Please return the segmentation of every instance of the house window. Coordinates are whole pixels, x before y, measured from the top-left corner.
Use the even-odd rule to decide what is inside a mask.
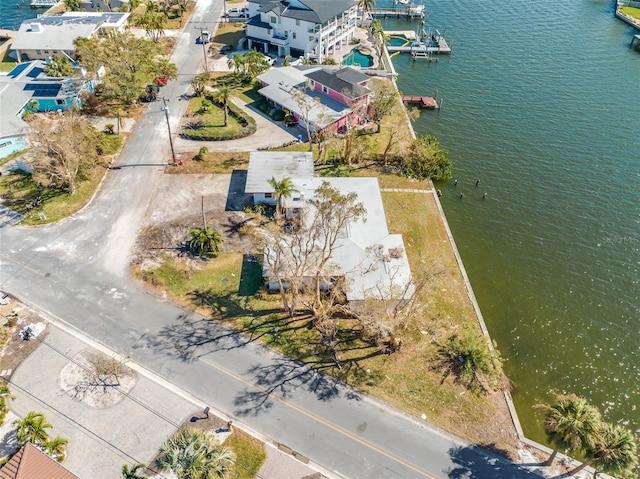
[[[271,193],[265,193],[265,198],[272,198],[273,196],[273,194]]]
[[[64,99],[56,99],[56,104],[59,105],[65,105],[66,103]]]
[[[48,49],[47,51],[46,49],[44,52],[45,55],[48,55],[49,53]]]
[[[315,82],[314,80],[310,80],[310,84],[312,88],[315,88]]]
[[[325,86],[323,86],[322,89],[323,93],[328,94],[328,88]]]
[[[275,16],[271,16],[270,21],[271,23],[276,24],[277,22],[277,17]]]
[[[295,39],[296,39],[296,32],[292,32],[292,38]]]
[[[9,146],[13,143],[10,139],[9,141],[7,141],[0,143],[0,149]]]
[[[40,50],[36,50],[36,54],[39,55],[41,55],[41,51]]]
[[[296,26],[300,26],[300,20],[298,19],[297,18],[295,22]]]
[[[58,51],[57,50],[53,50],[52,54],[53,53],[54,54],[58,54]]]
[[[310,35],[309,37],[309,41],[312,42],[315,38],[315,37]]]

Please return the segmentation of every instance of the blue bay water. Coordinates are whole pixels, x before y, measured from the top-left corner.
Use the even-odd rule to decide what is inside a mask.
[[[454,162],[454,175],[459,185],[441,185],[443,206],[489,329],[506,361],[505,370],[514,384],[513,397],[527,436],[543,442],[544,434],[531,405],[550,400],[549,390],[582,394],[599,406],[609,421],[620,421],[636,432],[640,424],[640,53],[628,47],[634,30],[615,18],[612,1],[570,0],[563,2],[466,2],[458,0],[434,0],[428,3],[426,25],[445,32],[453,47],[453,55],[436,62],[412,61],[409,55],[394,56],[399,88],[408,95],[433,95],[436,90],[444,105],[441,113],[424,111],[414,125],[417,134],[436,134]],[[388,19],[382,22],[388,30],[415,30],[420,24]]]
[[[42,14],[45,10],[41,9],[30,9],[27,0],[23,0],[26,2],[24,4],[22,0],[0,0],[0,29],[4,29],[17,30],[22,22],[27,19],[36,18],[38,14]],[[21,8],[17,8],[19,4]]]

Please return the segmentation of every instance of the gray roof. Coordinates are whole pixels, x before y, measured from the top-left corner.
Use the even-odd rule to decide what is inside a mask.
[[[252,152],[250,156],[249,166],[245,188],[246,194],[273,192],[273,188],[269,183],[269,179],[274,178],[279,181],[285,177],[294,178],[311,178],[314,174],[314,165],[312,152]]]
[[[318,24],[323,24],[329,20],[341,14],[355,5],[355,1],[351,0],[299,0],[295,1],[261,0],[253,0],[252,3],[256,3],[260,5],[258,11],[265,12],[274,11],[278,16],[306,21]]]
[[[73,41],[80,37],[88,38],[102,26],[106,24],[116,25],[124,21],[130,15],[126,13],[101,12],[97,14],[90,14],[83,12],[72,14],[44,16],[23,22],[20,27],[11,47],[14,50],[46,50],[69,51],[74,49]]]
[[[337,92],[345,95],[352,99],[360,98],[371,92],[368,89],[358,84],[369,79],[367,76],[350,67],[346,67],[338,70],[333,70],[325,68],[310,72],[306,74],[307,77]]]

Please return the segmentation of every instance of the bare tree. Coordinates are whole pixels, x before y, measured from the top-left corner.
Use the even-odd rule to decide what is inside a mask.
[[[312,227],[318,233],[316,251],[318,258],[315,266],[314,283],[314,311],[322,310],[321,293],[321,284],[327,272],[325,271],[327,264],[333,255],[336,244],[350,222],[365,221],[366,210],[361,202],[357,202],[357,195],[354,191],[343,195],[337,188],[331,186],[326,180],[316,190],[313,198],[308,201],[315,209],[315,215]]]
[[[66,188],[71,195],[75,193],[79,177],[96,164],[100,158],[98,146],[99,142],[99,132],[75,115],[69,113],[59,119],[53,120],[42,117],[35,119],[31,122],[32,132],[28,137],[32,146],[31,153],[34,157],[33,168],[33,176],[36,183],[46,186],[54,185],[59,188]]]
[[[311,122],[312,120],[311,115],[313,110],[319,108],[321,104],[318,98],[307,95],[307,84],[303,86],[297,87],[290,92],[293,99],[297,105],[301,114],[301,118],[305,126],[308,140],[309,140],[309,151],[312,151],[312,128],[314,128]]]

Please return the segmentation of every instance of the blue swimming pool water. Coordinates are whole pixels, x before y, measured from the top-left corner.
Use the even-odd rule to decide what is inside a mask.
[[[369,67],[373,65],[373,57],[370,55],[365,55],[361,53],[356,49],[353,49],[349,54],[345,56],[342,63],[345,65],[358,65],[364,67]]]

